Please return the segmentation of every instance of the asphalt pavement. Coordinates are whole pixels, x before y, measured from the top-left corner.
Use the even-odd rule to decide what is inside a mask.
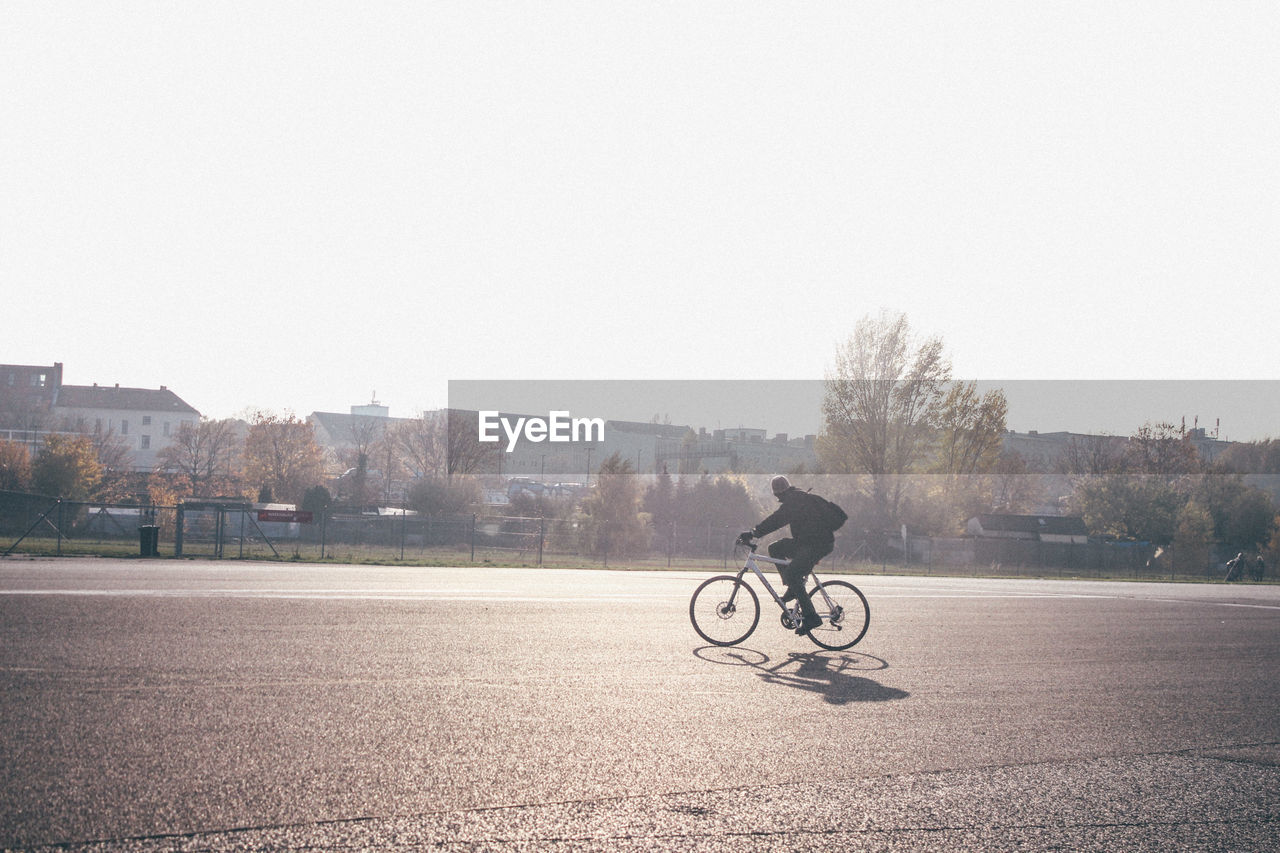
[[[0,560],[0,847],[9,849],[144,850],[347,849],[636,850],[1058,850],[1266,850],[1280,845],[1280,586],[852,576],[872,604],[871,628],[854,649],[829,653],[785,631],[769,603],[755,633],[737,648],[709,647],[688,625],[688,595],[709,572],[364,567],[159,560]]]

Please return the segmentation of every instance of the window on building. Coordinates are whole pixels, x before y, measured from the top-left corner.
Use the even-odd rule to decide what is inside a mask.
[[[170,435],[170,422],[163,422],[163,435],[167,437]]]
[[[139,446],[141,450],[146,450],[150,449],[150,436],[145,434],[140,436],[140,442]]]
[[[147,426],[151,425],[152,420],[150,416],[142,416],[142,425]]]
[[[129,424],[128,420],[121,420],[121,435],[128,435],[129,429]]]

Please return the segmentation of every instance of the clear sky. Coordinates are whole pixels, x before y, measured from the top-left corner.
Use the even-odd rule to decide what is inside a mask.
[[[448,379],[819,379],[860,316],[903,311],[918,332],[944,338],[959,376],[983,379],[1280,379],[1280,6],[1272,2],[576,3],[42,3],[0,4],[0,362],[65,365],[65,382],[171,388],[206,415],[223,418],[252,406],[307,415],[379,399],[400,417],[445,404]]]

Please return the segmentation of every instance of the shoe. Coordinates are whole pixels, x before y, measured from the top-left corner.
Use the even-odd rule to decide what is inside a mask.
[[[787,603],[795,600],[796,596],[794,592],[788,589],[784,595],[781,599],[783,603]]]
[[[809,634],[812,629],[822,625],[822,618],[816,616],[811,619],[807,618],[796,628],[795,633],[799,636],[803,636]]]

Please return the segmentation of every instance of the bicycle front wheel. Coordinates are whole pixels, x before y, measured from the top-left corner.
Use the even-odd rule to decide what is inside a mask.
[[[814,587],[809,595],[822,621],[821,625],[811,630],[808,636],[814,643],[825,649],[838,650],[849,648],[859,642],[864,636],[869,626],[870,612],[866,598],[858,588],[844,581],[835,580],[824,582]]]
[[[758,622],[760,611],[758,596],[748,584],[736,577],[726,575],[713,577],[702,583],[695,591],[691,599],[689,611],[692,624],[696,632],[706,641],[719,646],[730,646],[742,642],[752,633]]]

